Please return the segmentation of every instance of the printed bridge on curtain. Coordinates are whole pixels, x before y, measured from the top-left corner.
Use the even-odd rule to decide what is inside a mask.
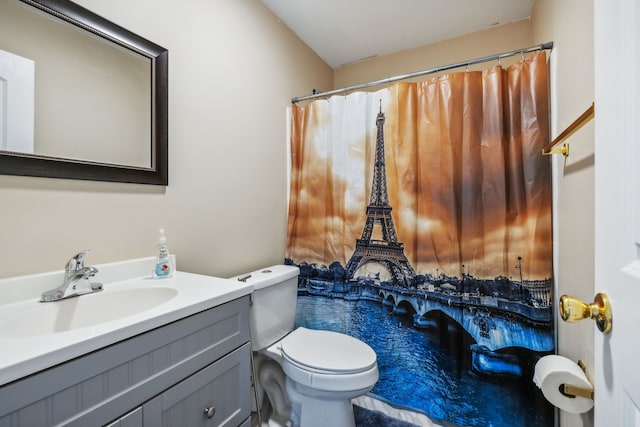
[[[497,368],[506,369],[506,365],[497,351],[517,347],[539,352],[551,351],[555,347],[552,326],[552,304],[536,307],[520,301],[511,301],[499,298],[445,293],[420,289],[404,290],[392,287],[371,285],[361,290],[362,294],[378,295],[386,305],[392,306],[395,312],[413,314],[414,325],[421,328],[429,327],[429,316],[439,312],[460,325],[473,339],[476,345],[472,346],[474,367],[477,371],[490,372]],[[508,368],[514,370],[514,364]],[[521,372],[512,372],[519,376]]]
[[[392,209],[389,202],[386,180],[384,137],[383,127],[385,122],[385,116],[380,109],[376,119],[377,131],[374,170],[370,200],[366,213],[366,221],[361,238],[357,240],[355,250],[346,267],[346,274],[349,279],[353,278],[358,269],[368,262],[376,262],[386,267],[395,283],[404,287],[411,287],[415,272],[404,252],[403,244],[399,242],[391,213]]]

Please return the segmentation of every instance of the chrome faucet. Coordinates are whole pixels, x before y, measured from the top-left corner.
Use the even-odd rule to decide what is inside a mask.
[[[84,259],[90,250],[84,250],[72,257],[67,263],[65,267],[65,277],[63,283],[56,288],[42,293],[41,298],[41,302],[50,302],[84,294],[102,291],[103,285],[99,283],[94,283],[90,282],[89,278],[94,276],[99,271],[93,266],[84,267]]]

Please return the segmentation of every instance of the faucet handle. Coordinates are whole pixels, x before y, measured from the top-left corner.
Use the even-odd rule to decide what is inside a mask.
[[[89,250],[82,250],[71,258],[67,263],[65,267],[65,271],[67,275],[76,272],[84,267],[84,259],[86,255],[91,251]]]

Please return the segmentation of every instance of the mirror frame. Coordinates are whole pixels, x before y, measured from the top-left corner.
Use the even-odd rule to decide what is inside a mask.
[[[168,185],[168,50],[123,28],[68,0],[18,0],[21,2],[60,19],[150,59],[151,71],[151,168],[143,168],[45,156],[30,155],[13,152],[0,151],[0,174],[71,179],[163,185]]]

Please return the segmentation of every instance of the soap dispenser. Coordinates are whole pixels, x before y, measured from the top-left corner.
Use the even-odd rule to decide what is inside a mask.
[[[160,229],[160,234],[157,247],[157,251],[153,273],[153,278],[163,278],[172,277],[174,268],[173,267],[172,259],[167,242],[164,229]]]

